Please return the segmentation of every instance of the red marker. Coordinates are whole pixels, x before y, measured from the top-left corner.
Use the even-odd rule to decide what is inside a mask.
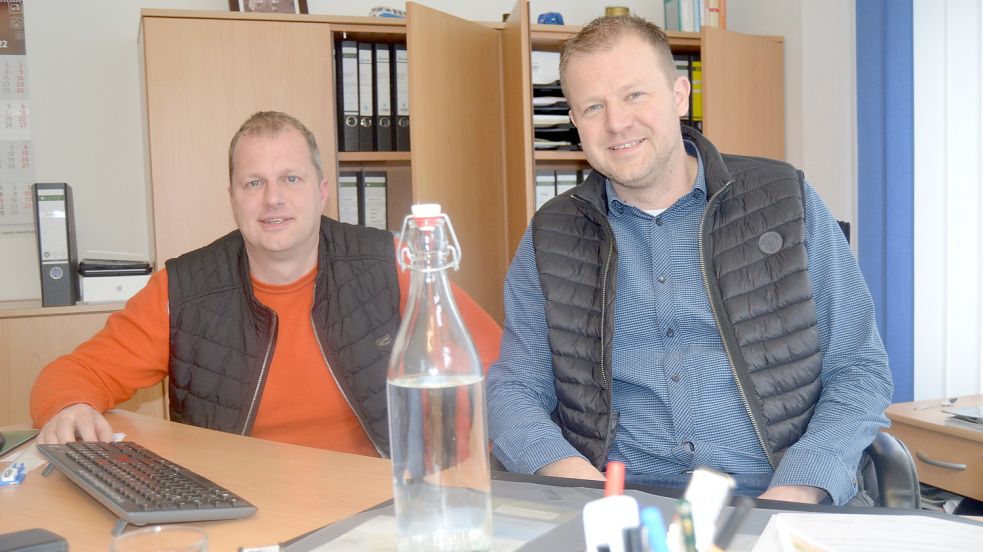
[[[605,496],[617,496],[623,494],[625,473],[625,466],[622,462],[614,461],[607,462],[606,471]]]

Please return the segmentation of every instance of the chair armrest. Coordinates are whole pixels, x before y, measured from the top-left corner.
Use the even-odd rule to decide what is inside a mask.
[[[897,508],[920,509],[920,488],[915,464],[907,448],[902,442],[892,435],[884,432],[878,432],[873,442],[864,452],[870,457],[873,468],[878,494],[876,501],[878,506]]]

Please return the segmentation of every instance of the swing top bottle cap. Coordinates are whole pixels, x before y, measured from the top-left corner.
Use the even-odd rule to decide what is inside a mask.
[[[411,206],[411,212],[414,217],[435,217],[441,215],[441,208],[440,204],[432,203],[427,204],[415,204]]]

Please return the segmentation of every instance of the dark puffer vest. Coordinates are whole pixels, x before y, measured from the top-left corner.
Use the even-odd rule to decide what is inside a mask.
[[[169,387],[170,415],[172,420],[208,428],[247,435],[251,432],[276,344],[278,322],[275,312],[258,302],[253,293],[242,234],[236,230],[207,246],[167,261],[170,332]],[[320,355],[374,445],[383,457],[389,456],[386,386],[388,360],[399,325],[399,292],[392,235],[387,232],[342,224],[322,216],[311,322],[320,347]]]
[[[702,135],[683,126],[684,138],[695,143],[703,161],[708,197],[699,235],[701,269],[710,304],[736,381],[756,433],[773,468],[777,466],[785,450],[803,435],[820,394],[821,351],[805,246],[803,175],[788,164],[765,159],[722,155]],[[598,468],[603,468],[617,430],[618,413],[611,410],[612,353],[618,250],[607,217],[605,177],[594,171],[584,183],[545,204],[532,219],[532,235],[540,281],[546,301],[546,315],[558,403],[554,416],[567,440]]]

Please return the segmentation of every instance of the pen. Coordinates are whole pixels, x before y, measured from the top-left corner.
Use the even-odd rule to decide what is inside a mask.
[[[645,529],[647,544],[647,552],[668,552],[666,540],[666,530],[661,513],[658,508],[652,507],[645,507],[641,513],[641,520]]]
[[[739,528],[750,512],[754,504],[754,500],[748,497],[736,497],[734,508],[726,521],[718,530],[714,537],[713,544],[710,548],[711,552],[724,552],[730,544],[733,538],[737,533]]]
[[[612,496],[622,495],[624,488],[625,466],[622,462],[616,461],[611,461],[606,464],[605,483],[605,497]]]
[[[677,513],[679,517],[679,524],[683,537],[683,541],[686,552],[696,552],[696,542],[692,516],[692,509],[688,501],[684,499],[679,499],[677,506]]]

